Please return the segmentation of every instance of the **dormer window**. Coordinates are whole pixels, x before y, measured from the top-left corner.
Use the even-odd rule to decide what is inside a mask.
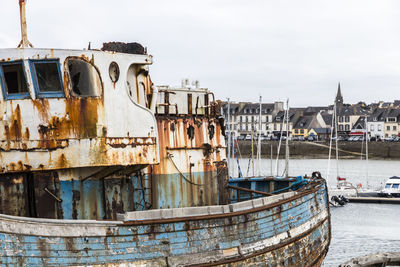
[[[35,90],[38,98],[65,97],[62,83],[61,74],[60,68],[58,60],[31,60],[30,62],[31,72]]]
[[[25,75],[24,64],[23,66],[23,61],[14,61],[12,62],[8,62],[0,63],[1,68],[0,66],[1,85],[3,92],[4,97],[6,100],[11,99],[20,99],[29,98],[29,93]]]

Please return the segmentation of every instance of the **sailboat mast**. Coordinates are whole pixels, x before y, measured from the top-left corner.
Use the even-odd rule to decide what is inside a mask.
[[[252,174],[253,178],[255,176],[255,172],[253,171],[255,171],[254,160],[254,129],[252,129],[251,134],[251,153],[252,169]],[[254,128],[254,121],[252,124],[253,127],[251,128]]]
[[[227,125],[226,129],[227,135],[227,143],[228,141],[227,148],[227,156],[228,174],[228,178],[230,175],[230,164],[231,148],[230,141],[231,143],[230,124],[230,100],[228,97],[227,102],[228,100],[227,113]]]
[[[271,142],[270,147],[270,175],[273,176],[273,146]]]
[[[368,169],[368,139],[369,139],[367,123],[367,118],[368,118],[366,114],[365,117],[365,127],[366,131],[365,135],[366,139],[365,137],[366,147],[366,165],[367,163],[366,170],[366,178],[367,188],[369,187],[368,180],[368,174],[369,176]]]
[[[330,164],[332,148],[333,133],[334,127],[335,117],[336,103],[335,101],[333,108],[331,124],[330,131],[330,143],[329,147],[328,162],[327,177],[328,182],[329,180],[330,168]]]
[[[279,176],[279,159],[280,151],[282,140],[283,131],[284,123],[286,119],[286,112],[284,112],[284,116],[281,124],[280,125],[280,135],[279,142],[277,150],[276,165],[276,169],[275,167],[276,172],[276,176]]]
[[[262,117],[262,97],[260,94],[259,101],[259,125],[258,138],[257,151],[258,169],[258,175],[261,176],[261,129],[262,125],[261,121]]]
[[[234,174],[235,170],[235,166],[234,168],[235,160],[235,133],[233,131],[234,128],[233,123],[233,116],[231,119],[231,151],[232,157],[231,155],[232,163],[232,175],[236,175]],[[237,164],[239,164],[238,161]]]
[[[339,176],[339,162],[338,145],[338,128],[337,111],[337,106],[335,105],[334,117],[335,121],[335,134],[336,140],[335,138],[336,161],[336,165],[337,179]]]
[[[286,113],[286,135],[285,152],[285,174],[287,178],[289,175],[289,99],[287,99],[287,103],[286,104],[287,108]]]

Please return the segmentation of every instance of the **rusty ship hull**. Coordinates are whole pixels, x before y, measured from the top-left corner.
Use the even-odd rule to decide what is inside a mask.
[[[330,237],[329,209],[327,205],[326,187],[324,181],[317,181],[300,192],[292,192],[226,205],[165,209],[131,212],[120,215],[117,221],[37,219],[0,215],[1,264],[7,266],[84,266],[89,265],[132,266],[260,266],[260,262],[266,266],[316,266],[320,265],[328,249]]]

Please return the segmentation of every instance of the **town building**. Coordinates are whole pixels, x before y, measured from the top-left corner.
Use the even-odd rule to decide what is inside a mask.
[[[223,101],[222,109],[222,113],[225,118],[227,127],[227,131],[231,132],[233,136],[237,137],[242,136],[244,137],[251,134],[258,135],[260,128],[260,104],[258,103],[243,102],[235,103],[229,103],[229,108],[230,112],[229,121],[227,116],[228,110],[228,103]],[[273,120],[278,113],[284,110],[283,102],[276,102],[272,103],[261,103],[261,130],[260,132],[262,136],[271,136],[273,131]]]
[[[383,108],[376,108],[368,117],[367,122],[368,134],[370,138],[381,139],[383,139],[385,135],[384,132],[384,122],[385,124],[387,110]]]
[[[340,82],[339,82],[335,100],[337,129],[338,135],[346,138],[352,135],[364,135],[367,131],[369,139],[372,137],[377,139],[390,138],[400,135],[400,99],[393,102],[387,102],[381,101],[367,105],[363,101],[352,105],[344,103]],[[243,139],[251,139],[251,136],[257,137],[259,133],[263,137],[279,137],[282,135],[286,136],[287,131],[284,105],[284,102],[262,103],[260,108],[260,103],[240,102],[231,102],[229,106],[230,113],[228,119],[228,103],[223,101],[221,111],[225,118],[227,132],[236,138]],[[318,136],[318,140],[330,140],[331,130],[335,131],[334,118],[334,105],[329,106],[311,106],[303,108],[289,108],[289,135],[298,138],[297,140],[302,140],[310,136]],[[261,129],[260,126],[260,116],[261,118]]]
[[[400,110],[398,109],[390,109],[387,113],[384,124],[384,136],[385,138],[389,138],[393,137],[398,136],[400,131],[399,130],[400,114]]]
[[[289,111],[288,120],[286,117],[286,111],[281,111],[274,117],[271,126],[272,124],[272,136],[278,137],[278,139],[281,135],[286,136],[288,130],[289,136],[293,135],[292,134],[294,125],[298,120],[304,113],[304,108],[290,108]]]
[[[311,132],[313,129],[326,128],[327,126],[320,112],[314,113],[309,113],[303,113],[307,115],[305,115],[300,117],[299,118],[296,123],[292,132],[293,137],[302,137],[306,138],[310,135],[317,137],[317,133],[315,130]]]

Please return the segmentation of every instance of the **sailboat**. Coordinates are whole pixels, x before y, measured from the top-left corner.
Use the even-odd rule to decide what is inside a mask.
[[[365,144],[366,152],[365,150],[366,170],[366,180],[367,188],[363,188],[361,183],[354,185],[347,178],[340,176],[339,169],[339,156],[338,139],[338,135],[337,110],[336,101],[333,108],[330,144],[329,149],[327,179],[329,179],[330,163],[331,156],[332,144],[333,139],[335,139],[336,168],[336,179],[337,183],[335,188],[329,188],[329,194],[331,198],[337,196],[353,197],[362,196],[376,196],[377,193],[369,189],[368,178],[368,139],[367,116],[365,115],[364,121],[364,125],[366,130],[363,133],[363,140],[365,140]],[[362,151],[363,149],[363,145],[362,143],[361,154],[361,160],[363,155]],[[333,132],[334,130],[335,138],[333,138]]]
[[[233,143],[235,139],[230,135],[232,127],[229,115],[227,120],[228,130],[228,153],[228,163],[232,162],[229,158],[235,158],[234,160],[238,166],[238,177],[234,177],[233,172],[233,168],[228,168],[232,173],[229,174],[228,188],[232,189],[231,200],[233,202],[239,201],[245,199],[250,199],[264,195],[269,194],[273,194],[282,192],[295,190],[303,185],[307,184],[309,180],[302,176],[289,176],[289,104],[288,100],[283,122],[281,129],[281,136],[279,142],[278,151],[276,161],[276,173],[274,176],[271,170],[271,176],[265,176],[261,174],[261,139],[262,105],[262,98],[260,95],[259,110],[259,128],[257,132],[257,164],[258,170],[255,176],[254,160],[253,157],[254,153],[252,151],[249,161],[249,167],[251,160],[253,167],[252,176],[248,176],[244,177],[241,171],[238,158],[239,152]],[[283,138],[284,125],[286,126],[285,153],[285,168],[282,175],[279,172],[279,153]],[[228,100],[228,115],[230,110],[230,104]]]

